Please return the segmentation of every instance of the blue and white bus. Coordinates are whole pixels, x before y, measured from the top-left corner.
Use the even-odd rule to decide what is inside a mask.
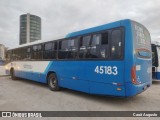
[[[160,58],[160,43],[157,41],[152,42],[152,46],[151,44],[152,50],[152,76],[153,80],[160,80],[160,60],[159,62]]]
[[[103,95],[120,96],[127,97],[136,95],[144,91],[151,86],[152,80],[152,59],[151,42],[150,35],[147,29],[141,24],[131,20],[127,19],[111,23],[75,32],[69,34],[65,37],[61,39],[48,41],[44,42],[37,42],[31,43],[14,48],[8,51],[8,57],[12,62],[6,65],[6,72],[11,75],[12,79],[16,79],[17,77],[44,83],[47,83],[51,90],[56,91],[60,89],[61,87],[84,92],[91,94]]]

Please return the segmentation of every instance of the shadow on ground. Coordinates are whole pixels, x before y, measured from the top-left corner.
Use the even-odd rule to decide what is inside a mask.
[[[124,105],[131,102],[135,102],[135,103],[139,101],[143,101],[144,100],[144,96],[140,94],[132,97],[127,98],[125,97],[120,97],[110,96],[94,95],[81,92],[68,89],[64,88],[63,88],[59,91],[58,91],[60,95],[62,93],[69,96],[80,97],[80,99],[83,98],[81,99],[89,100],[95,102],[101,102],[103,104],[108,103],[112,105],[112,104],[117,105],[121,105],[125,104]],[[48,84],[45,84],[37,82],[24,79],[19,79],[14,81],[18,82],[22,82],[26,84],[30,84],[36,86],[36,87],[40,87],[44,89],[48,89],[49,93],[50,91],[47,85]],[[153,83],[155,84],[160,84],[160,82],[156,81],[156,82]],[[10,78],[9,78],[10,80],[12,79]],[[54,91],[53,92],[54,94]]]

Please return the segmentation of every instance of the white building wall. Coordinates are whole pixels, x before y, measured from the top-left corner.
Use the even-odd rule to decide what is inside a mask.
[[[5,60],[5,46],[1,44],[0,45],[0,59]]]

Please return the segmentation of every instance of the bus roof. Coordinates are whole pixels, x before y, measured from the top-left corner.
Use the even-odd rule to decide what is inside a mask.
[[[125,20],[121,20],[114,22],[102,25],[95,27],[94,27],[87,29],[82,30],[74,32],[68,34],[64,37],[60,37],[56,39],[50,40],[40,40],[33,42],[21,45],[18,46],[13,48],[9,49],[10,50],[18,48],[20,48],[32,45],[36,45],[36,44],[48,42],[61,39],[68,38],[69,38],[82,35],[94,32],[96,32],[112,28],[116,27],[121,25],[121,21],[122,22],[132,21],[129,19],[123,19]]]
[[[37,41],[24,44],[20,45],[16,47],[11,48],[8,50],[17,49],[15,48],[20,48],[32,45],[34,45],[38,44],[52,41],[64,38],[65,37],[58,37],[52,40],[37,40]]]
[[[128,19],[123,19],[125,20],[121,20],[114,22],[106,24],[91,28],[82,30],[80,31],[70,33],[65,37],[68,38],[73,37],[86,34],[88,33],[101,31],[104,30],[112,28],[119,26],[120,26],[122,21],[124,22],[127,21],[125,22],[130,21],[132,20]]]

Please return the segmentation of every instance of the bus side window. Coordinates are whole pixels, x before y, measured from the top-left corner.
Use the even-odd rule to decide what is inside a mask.
[[[17,61],[15,60],[21,60],[22,59],[21,56],[21,50],[22,52],[21,48],[17,48],[19,49],[15,49],[13,52],[13,60]]]
[[[66,59],[66,56],[68,51],[67,44],[67,40],[62,40],[64,41],[60,41],[59,43],[58,56],[59,59]]]
[[[113,30],[111,33],[111,58],[114,59],[120,59],[122,56],[122,33],[120,29],[115,29],[117,30]]]
[[[102,35],[101,40],[102,38],[101,44],[104,45],[108,45],[108,32],[103,32]]]
[[[99,46],[101,41],[101,34],[94,34],[92,37],[91,43],[88,48],[87,51],[86,58],[99,58],[98,54],[97,53],[97,46]]]
[[[35,45],[31,48],[33,49],[32,54],[32,59],[42,59],[42,45]]]
[[[52,55],[52,59],[57,59],[57,42],[54,42],[53,44],[52,51],[53,51]]]
[[[159,46],[155,47],[157,48],[157,53],[156,66],[158,67],[159,66],[160,54],[160,47]]]
[[[29,47],[27,48],[26,59],[25,57],[26,61],[28,58],[30,61],[31,57],[31,48]]]
[[[68,39],[70,40],[65,40],[61,41],[61,43],[59,47],[58,58],[61,59],[73,59],[77,58],[77,54],[78,50],[77,47],[78,49],[78,40],[76,39]]]
[[[157,46],[152,44],[152,66],[158,67],[159,66],[158,61],[158,50],[157,52],[158,47],[155,47]]]
[[[90,45],[91,35],[87,35],[89,36],[85,36],[81,39],[80,40],[80,45],[79,54],[79,58],[86,58],[87,56],[87,52],[90,47]]]
[[[25,47],[23,48],[19,48],[20,53],[19,53],[21,57],[20,56],[20,60],[25,60],[27,57],[27,48]]]
[[[44,46],[43,59],[51,59],[51,55],[53,44],[52,42],[48,42],[50,43],[45,43]]]
[[[70,59],[76,59],[77,58],[78,46],[78,41],[75,37],[75,39],[68,40],[68,51],[67,58]]]
[[[43,57],[43,49],[42,45],[38,45],[38,59],[42,59]]]
[[[96,50],[97,52],[98,57],[101,58],[108,58],[108,52],[109,54],[108,50],[109,46],[108,48],[108,32],[102,32],[101,35],[101,45],[98,45]]]

